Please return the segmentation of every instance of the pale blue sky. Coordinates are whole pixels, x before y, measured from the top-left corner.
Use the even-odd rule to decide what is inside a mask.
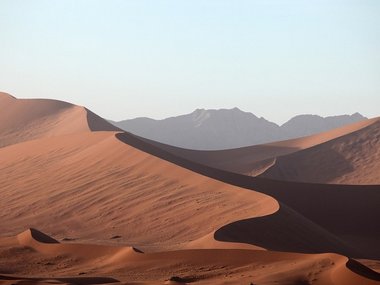
[[[306,113],[325,115],[359,112],[370,117],[380,115],[380,1],[376,0],[323,0],[201,1],[170,1],[60,0],[33,1],[0,0],[0,89],[21,98],[54,98],[86,106],[103,117],[117,120],[142,116],[161,118],[190,112],[197,108],[230,108],[235,106],[281,124],[295,114]]]

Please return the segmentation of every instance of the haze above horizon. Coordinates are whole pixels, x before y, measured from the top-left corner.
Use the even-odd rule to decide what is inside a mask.
[[[324,116],[359,112],[368,117],[379,116],[380,93],[380,1],[356,1],[168,1],[56,1],[32,1],[0,0],[0,31],[2,35],[0,49],[0,90],[10,93],[18,98],[53,98],[86,106],[103,117],[117,121],[141,116],[159,119],[189,113],[198,108],[215,109],[236,107],[280,124],[297,114],[309,113]]]

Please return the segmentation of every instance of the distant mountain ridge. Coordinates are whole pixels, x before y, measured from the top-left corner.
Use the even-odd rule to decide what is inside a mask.
[[[368,119],[357,112],[351,115],[345,115],[325,117],[314,115],[299,115],[294,117],[280,126],[261,117],[260,118],[249,112],[245,112],[237,108],[231,109],[196,109],[193,113],[157,120],[142,117],[118,122],[109,121],[114,125],[126,131],[130,132],[139,136],[174,146],[191,149],[208,150],[229,149],[283,140],[305,136],[321,132],[326,131],[359,121]]]

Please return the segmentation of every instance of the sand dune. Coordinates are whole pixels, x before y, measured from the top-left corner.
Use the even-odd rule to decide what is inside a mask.
[[[100,284],[122,282],[126,284],[186,284],[190,283],[203,284],[269,284],[274,282],[282,284],[379,284],[380,275],[372,271],[361,264],[345,257],[334,254],[319,254],[313,255],[237,249],[211,249],[185,250],[151,253],[142,253],[123,246],[106,246],[86,244],[54,243],[43,242],[55,240],[36,230],[28,230],[15,237],[0,240],[0,255],[8,260],[6,264],[13,263],[12,270],[0,274],[0,284],[11,284],[15,282],[19,284]],[[0,259],[0,272],[4,265],[4,259]],[[94,270],[98,274],[109,277],[98,277],[94,275]],[[29,259],[29,264],[24,262],[25,258]],[[22,277],[26,272],[30,277]],[[89,259],[88,251],[93,253]],[[157,263],[161,266],[151,266]]]
[[[17,99],[5,93],[0,93],[0,147],[1,147],[25,141],[46,137],[56,136],[73,133],[77,133],[87,131],[117,131],[118,129],[83,107],[73,105],[62,101],[41,99]]]
[[[162,158],[193,171],[230,184],[260,192],[269,195],[319,227],[328,231],[349,247],[356,248],[355,257],[361,257],[380,258],[380,252],[377,247],[380,239],[380,227],[375,217],[380,216],[380,193],[378,185],[340,185],[300,183],[271,180],[229,172],[199,164],[177,156],[147,142],[142,143],[140,138],[126,134],[120,133],[116,135],[120,140],[155,156]],[[295,222],[293,214],[291,220],[282,219],[283,223],[305,224],[301,221]],[[233,242],[247,242],[247,239],[240,237]],[[265,239],[270,249],[271,240]],[[339,253],[351,255],[352,251]],[[316,251],[321,250],[318,243]],[[281,214],[278,210],[274,215]],[[289,233],[296,233],[290,229]],[[291,234],[286,237],[291,238]],[[336,247],[337,250],[342,247]]]
[[[88,132],[77,134],[36,140],[5,147],[0,149],[0,186],[2,190],[0,232],[15,234],[28,227],[42,228],[58,237],[107,240],[114,236],[121,236],[118,240],[137,245],[175,246],[175,244],[199,238],[215,230],[225,224],[243,218],[266,215],[278,210],[278,203],[269,196],[232,186],[182,168],[127,145],[115,138],[115,132]],[[111,232],[105,232],[103,227],[109,228]]]
[[[277,158],[275,163],[260,176],[274,179],[317,183],[362,184],[380,184],[380,178],[379,174],[380,164],[380,119],[374,119],[372,124],[354,132],[328,141],[310,148]]]
[[[247,219],[269,215],[278,211],[280,205],[273,198],[257,192],[233,186],[180,167],[172,163],[137,149],[118,140],[113,132],[84,133],[36,140],[10,146],[0,149],[2,199],[0,205],[4,209],[1,213],[1,218],[4,222],[0,226],[0,232],[15,234],[28,227],[42,228],[60,239],[71,238],[78,242],[102,242],[111,243],[122,242],[149,251],[154,251],[166,249],[189,248],[188,243],[205,237],[228,224]],[[346,254],[351,253],[350,249],[329,233],[312,222],[305,223],[303,217],[289,211],[289,215],[277,215],[279,223],[303,224],[302,233],[309,246],[303,248],[299,242],[300,231],[296,231],[290,226],[282,231],[282,235],[293,245],[299,245],[298,252],[321,252],[334,250]],[[256,244],[256,239],[249,239],[249,243],[255,248],[271,248],[277,239],[277,234],[266,235],[265,243]],[[297,250],[279,242],[275,250]],[[248,243],[243,230],[235,242]],[[189,243],[201,248],[212,247],[215,242],[206,244]],[[268,220],[267,231],[278,226],[273,221]],[[217,247],[234,248],[238,246],[221,243]],[[122,134],[133,140],[133,135]],[[225,241],[220,235],[216,238],[220,241]],[[39,168],[38,172],[34,171],[35,166]]]
[[[379,284],[378,275],[363,265],[343,256],[326,252],[335,252],[352,257],[371,259],[380,258],[378,247],[380,228],[375,219],[379,214],[380,193],[377,186],[355,186],[297,183],[264,179],[230,172],[207,165],[195,156],[190,160],[189,154],[203,156],[198,153],[172,148],[117,131],[101,118],[84,108],[58,101],[44,100],[21,100],[1,93],[0,105],[6,112],[0,114],[0,190],[0,284],[103,284],[117,282],[125,284],[182,284],[186,283],[213,284],[269,284],[275,282],[282,284]],[[352,132],[355,128],[361,132],[376,125],[358,125],[316,137],[256,147],[256,154],[242,161],[245,149],[225,151],[231,158],[238,157],[229,167],[245,167],[251,165],[251,157],[257,161],[311,146],[315,143]]]

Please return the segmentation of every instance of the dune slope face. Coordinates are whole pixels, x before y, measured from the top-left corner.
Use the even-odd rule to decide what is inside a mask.
[[[263,177],[281,180],[320,183],[351,184],[380,184],[380,178],[379,174],[380,164],[380,119],[372,120],[372,124],[354,132],[307,149],[283,156],[277,158],[274,164],[261,175]]]
[[[225,224],[245,217],[266,215],[277,210],[279,204],[273,199],[264,195],[232,186],[182,168],[126,145],[115,138],[115,134],[111,132],[87,133],[47,138],[23,143],[0,149],[0,186],[2,190],[2,198],[0,202],[2,209],[0,231],[16,234],[22,229],[31,226],[44,229],[61,237],[64,233],[74,237],[80,236],[89,239],[107,239],[117,235],[122,236],[122,240],[135,244],[178,243],[201,237]],[[105,227],[111,232],[104,231]]]
[[[89,111],[83,107],[77,106],[64,102],[55,100],[33,99],[17,99],[6,93],[0,93],[0,147],[1,147],[25,141],[46,137],[56,136],[73,133],[96,130],[96,126],[100,125],[102,130],[119,130],[110,124],[109,124],[99,117]]]

